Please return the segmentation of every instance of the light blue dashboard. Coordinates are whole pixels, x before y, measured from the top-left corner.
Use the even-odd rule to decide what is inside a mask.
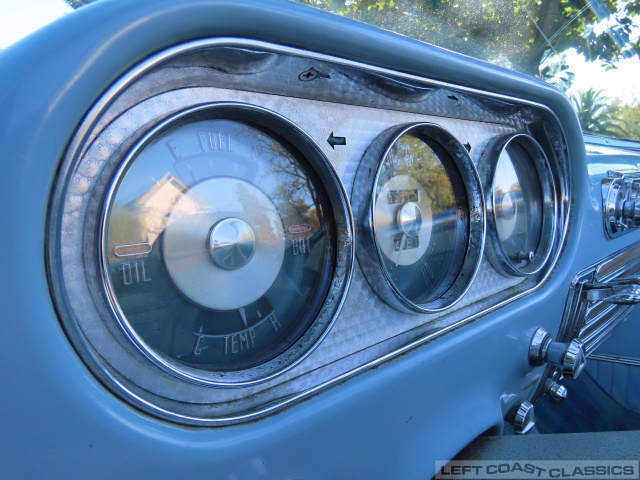
[[[558,336],[572,284],[578,273],[637,244],[637,231],[610,239],[603,228],[602,180],[610,169],[637,168],[635,152],[587,150],[577,118],[563,94],[541,82],[463,56],[309,8],[279,1],[143,1],[99,1],[67,16],[0,53],[0,141],[2,210],[0,316],[4,328],[0,343],[2,390],[0,398],[0,478],[432,478],[436,460],[449,460],[480,435],[510,430],[514,407],[537,396],[552,367],[532,366],[529,355],[532,336],[539,326]],[[99,217],[106,189],[97,173],[80,200],[67,192],[78,171],[101,163],[89,152],[96,137],[99,155],[122,159],[142,135],[121,132],[142,130],[194,105],[243,104],[287,119],[280,136],[299,128],[331,166],[321,181],[341,186],[328,196],[343,196],[343,214],[332,204],[342,232],[335,244],[345,269],[329,290],[340,298],[323,314],[330,317],[302,354],[261,374],[262,363],[240,380],[233,380],[233,364],[220,381],[158,364],[132,329],[106,326],[89,306],[89,297],[108,306],[118,294],[96,287],[108,272],[100,271],[99,243],[89,235],[74,238],[65,228],[82,230],[87,223],[63,223],[75,214],[64,205],[77,203]],[[361,227],[367,206],[357,189],[369,182],[358,169],[374,139],[388,129],[425,123],[443,126],[462,145],[471,144],[466,162],[474,172],[490,139],[503,134],[526,134],[541,143],[554,172],[555,226],[548,259],[534,274],[504,276],[483,255],[491,223],[483,224],[470,281],[451,305],[431,310],[429,302],[404,302],[404,311],[377,290],[375,268],[364,260],[367,230]],[[234,51],[273,55],[275,65],[248,75],[220,70],[201,75],[191,60],[235,63]],[[303,68],[331,76],[324,84],[298,81]],[[195,84],[181,83],[168,73],[177,69]],[[487,197],[477,193],[478,223]],[[417,100],[388,96],[399,92],[417,94]],[[327,143],[327,136],[345,138],[345,145]],[[259,125],[267,131],[278,128],[266,121]],[[291,85],[282,79],[295,71]]]

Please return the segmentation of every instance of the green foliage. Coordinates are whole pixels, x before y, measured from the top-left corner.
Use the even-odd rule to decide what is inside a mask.
[[[616,114],[616,131],[613,132],[615,136],[631,140],[640,140],[640,102],[636,100],[632,104],[621,106]]]
[[[604,95],[600,90],[590,89],[570,96],[571,101],[578,115],[583,130],[587,132],[632,140],[640,140],[640,102],[637,100],[630,104],[624,105],[618,100],[613,100]]]
[[[589,61],[602,60],[612,66],[619,58],[637,55],[640,39],[632,40],[633,17],[640,12],[640,0],[621,1],[607,0],[596,2],[592,0],[348,0],[296,0],[305,3],[453,50],[534,75],[538,75],[543,58],[551,53],[559,53],[573,47]],[[598,27],[598,23],[606,19],[609,28]]]
[[[617,102],[613,102],[599,90],[590,89],[570,96],[570,99],[578,115],[583,131],[600,134],[605,134],[610,135],[617,130],[617,125],[615,118],[618,107]]]

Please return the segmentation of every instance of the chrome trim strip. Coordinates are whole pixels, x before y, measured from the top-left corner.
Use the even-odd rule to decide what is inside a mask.
[[[640,358],[629,357],[610,354],[594,353],[589,356],[589,359],[592,360],[605,362],[625,365],[635,367],[640,367]]]
[[[595,321],[588,325],[588,327],[581,329],[578,335],[579,340],[582,342],[585,353],[588,356],[609,337],[618,326],[626,320],[626,316],[633,306],[618,306],[618,308],[613,308],[605,312]]]
[[[603,260],[595,269],[595,280],[599,282],[612,277],[625,276],[629,273],[634,273],[640,270],[640,242],[629,247],[627,250],[617,253]]]

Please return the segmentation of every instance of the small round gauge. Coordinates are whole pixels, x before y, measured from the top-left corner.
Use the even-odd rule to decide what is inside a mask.
[[[484,233],[484,217],[480,183],[472,162],[465,148],[446,130],[434,124],[421,123],[392,129],[380,135],[368,149],[358,171],[352,200],[358,221],[362,247],[358,252],[358,259],[372,287],[390,305],[402,311],[417,312],[430,312],[444,309],[457,302],[468,288],[477,270],[481,258]],[[364,198],[360,197],[361,191],[369,196]]]
[[[485,200],[487,205],[488,233],[487,257],[496,270],[505,276],[521,276],[534,274],[544,266],[551,253],[555,220],[554,186],[548,161],[540,145],[530,136],[523,134],[499,136],[487,146],[480,163],[480,173],[485,185]]]

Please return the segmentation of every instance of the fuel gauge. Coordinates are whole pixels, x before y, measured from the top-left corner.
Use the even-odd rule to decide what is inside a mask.
[[[336,266],[343,242],[337,236],[350,224],[344,201],[340,196],[340,187],[318,149],[294,127],[275,115],[255,107],[222,104],[190,109],[165,120],[140,140],[121,164],[106,195],[103,211],[101,256],[106,297],[118,322],[145,355],[178,376],[205,383],[245,382],[268,375],[301,358],[322,336],[334,317],[324,310],[330,292],[344,292],[344,279],[337,279]],[[333,288],[336,279],[341,288]]]

